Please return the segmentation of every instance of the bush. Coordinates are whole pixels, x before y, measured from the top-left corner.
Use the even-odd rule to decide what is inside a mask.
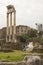
[[[17,36],[17,39],[21,40],[19,41],[22,42],[26,42],[29,37],[27,36],[29,35],[23,34],[25,35]]]
[[[35,37],[37,37],[37,30],[31,29],[32,30],[28,31],[28,36],[32,38]]]

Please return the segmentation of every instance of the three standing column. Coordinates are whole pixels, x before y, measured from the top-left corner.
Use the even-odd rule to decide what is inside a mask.
[[[15,42],[16,38],[15,34],[16,36],[16,12],[15,8],[11,5],[10,5],[8,6],[7,7],[7,33],[6,38],[6,42]],[[12,15],[13,12],[14,14],[14,20],[12,20]],[[12,21],[14,22],[13,27],[12,25]],[[9,19],[9,14],[10,16],[10,20]],[[9,22],[10,22],[10,26],[9,27]]]

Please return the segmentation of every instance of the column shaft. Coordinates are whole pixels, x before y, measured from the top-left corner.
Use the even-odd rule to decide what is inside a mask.
[[[10,13],[10,35],[12,35],[12,13]]]
[[[16,34],[16,10],[14,13],[14,34]]]
[[[7,12],[7,35],[9,35],[9,14]]]

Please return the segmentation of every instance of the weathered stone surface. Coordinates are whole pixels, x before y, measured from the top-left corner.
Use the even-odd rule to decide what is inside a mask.
[[[27,65],[25,61],[23,61],[16,64],[17,65]]]
[[[27,65],[43,65],[43,61],[41,60],[39,56],[26,56],[25,59],[24,59]]]
[[[23,62],[0,62],[0,65],[28,65],[24,62],[26,61],[21,61]]]
[[[0,62],[7,62],[9,61],[5,59],[1,59],[3,60],[0,60]]]

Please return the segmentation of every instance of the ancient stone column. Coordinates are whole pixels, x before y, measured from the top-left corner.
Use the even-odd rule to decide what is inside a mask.
[[[15,37],[16,31],[16,9],[14,12],[14,21],[13,32],[13,39],[15,43],[16,40],[16,35]]]
[[[12,37],[12,13],[10,13],[10,32],[9,41],[11,41]]]
[[[9,14],[7,12],[7,35],[9,35]]]
[[[6,38],[6,42],[8,42],[9,34],[9,14],[7,12],[7,27],[6,31],[7,35]]]
[[[10,13],[10,35],[12,35],[12,13]]]
[[[14,34],[16,34],[16,9],[14,12]]]

